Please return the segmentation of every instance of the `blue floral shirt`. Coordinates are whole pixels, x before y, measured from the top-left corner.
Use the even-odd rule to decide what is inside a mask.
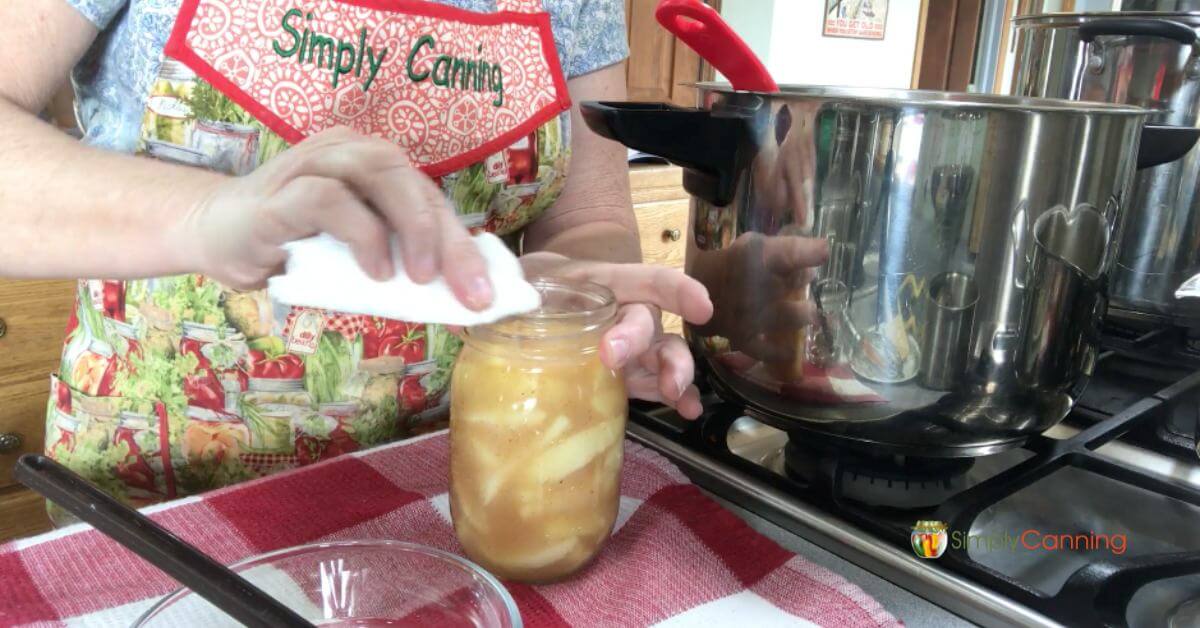
[[[135,149],[142,122],[145,104],[163,58],[163,52],[182,0],[65,0],[102,31],[73,74],[77,106],[76,114],[88,144],[131,153]],[[622,61],[628,53],[624,16],[624,3],[620,0],[542,0],[551,17],[553,34],[564,73],[569,79]],[[477,12],[495,12],[496,0],[433,0],[439,3]]]

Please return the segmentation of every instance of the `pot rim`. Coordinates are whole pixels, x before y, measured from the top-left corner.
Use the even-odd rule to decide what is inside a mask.
[[[1200,11],[1175,11],[1167,12],[1145,11],[1102,11],[1096,12],[1072,13],[1068,12],[1054,12],[1016,16],[1012,20],[1015,27],[1031,25],[1049,27],[1065,27],[1076,26],[1090,20],[1109,18],[1155,18],[1179,22],[1189,26],[1200,27]]]
[[[704,92],[754,94],[767,97],[782,98],[794,97],[821,98],[832,100],[852,100],[863,103],[889,106],[1012,112],[1098,114],[1107,115],[1150,116],[1154,110],[1128,105],[1086,101],[941,91],[886,88],[803,85],[788,84],[779,86],[781,92],[775,93],[736,90],[727,82],[702,82],[690,84]]]

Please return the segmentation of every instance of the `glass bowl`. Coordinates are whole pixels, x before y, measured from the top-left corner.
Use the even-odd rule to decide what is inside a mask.
[[[283,549],[234,563],[231,569],[314,624],[336,626],[455,626],[487,628],[522,628],[522,622],[514,601],[499,580],[468,560],[440,550],[406,542],[369,540],[321,543]],[[139,618],[134,626],[239,626],[233,619],[188,589],[180,589],[162,599]]]

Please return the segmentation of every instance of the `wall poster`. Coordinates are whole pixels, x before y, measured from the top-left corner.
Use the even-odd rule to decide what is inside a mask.
[[[827,37],[839,37],[878,40],[884,39],[886,21],[889,0],[826,0],[823,35]]]

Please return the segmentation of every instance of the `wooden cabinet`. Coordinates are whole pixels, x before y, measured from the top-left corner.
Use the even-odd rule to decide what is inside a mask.
[[[46,502],[41,496],[34,492],[19,486],[0,490],[0,543],[15,539],[36,535],[49,531],[52,527],[46,512]]]
[[[712,69],[693,51],[660,26],[654,17],[654,12],[659,0],[626,0],[626,8],[630,55],[627,66],[627,80],[628,100],[635,101],[670,102],[682,106],[695,106],[697,102],[696,90],[686,84],[712,79]],[[720,0],[707,0],[708,4],[720,9]]]
[[[983,0],[923,0],[912,86],[918,89],[956,91],[966,91],[971,81],[983,5]]]
[[[0,449],[0,541],[49,529],[42,500],[14,482],[11,471],[17,458],[21,453],[42,451],[45,415],[49,390],[49,377],[59,363],[64,331],[73,300],[75,283],[68,281],[22,281],[0,280],[0,317],[3,321],[4,332],[0,339],[0,443],[10,443],[19,438],[20,446]]]
[[[647,263],[683,269],[690,207],[689,197],[682,187],[682,170],[674,166],[634,166],[630,167],[630,182],[635,213],[638,223],[643,259]],[[682,333],[682,323],[678,316],[664,312],[663,321],[664,329],[671,333]]]

